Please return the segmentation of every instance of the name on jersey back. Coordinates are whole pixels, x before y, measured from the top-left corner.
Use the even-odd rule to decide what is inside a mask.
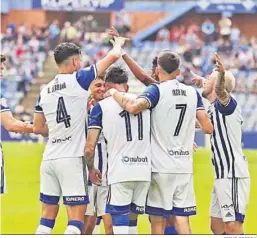
[[[56,84],[51,87],[50,89],[50,86],[47,90],[48,94],[51,93],[52,93],[56,91],[62,90],[66,88],[66,83],[64,82],[65,83]]]

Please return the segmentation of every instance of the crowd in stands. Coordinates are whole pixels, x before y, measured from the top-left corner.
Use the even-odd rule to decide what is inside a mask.
[[[223,16],[216,26],[212,21],[207,19],[200,25],[193,24],[187,27],[183,25],[174,25],[170,28],[163,28],[157,34],[155,42],[146,41],[139,45],[133,45],[132,41],[126,45],[125,50],[142,66],[147,70],[151,70],[152,59],[162,50],[167,48],[172,49],[180,54],[182,59],[182,73],[180,80],[187,84],[191,84],[191,70],[205,77],[213,70],[215,65],[214,52],[218,52],[224,60],[225,67],[233,71],[237,80],[236,92],[253,93],[257,94],[257,38],[253,36],[250,40],[242,34],[240,29],[232,23],[230,19]],[[27,93],[31,86],[42,72],[43,68],[43,63],[49,51],[53,50],[56,45],[61,42],[73,42],[81,46],[84,53],[84,58],[85,66],[89,65],[102,58],[110,50],[110,45],[107,30],[99,28],[98,23],[90,14],[73,23],[66,21],[62,27],[56,19],[49,25],[41,27],[33,26],[29,28],[24,24],[17,26],[10,23],[4,32],[1,36],[2,53],[7,56],[5,78],[1,80],[1,93],[5,95],[12,109],[16,109],[19,113],[26,115],[30,113],[20,107],[15,107]],[[117,28],[121,34],[127,36],[130,30],[129,21],[125,13],[121,12],[116,18],[115,23]]]
[[[183,80],[187,83],[190,83],[190,78],[188,77],[188,69],[193,70],[205,77],[214,69],[215,61],[214,52],[218,52],[224,61],[225,67],[230,70],[235,74],[237,81],[236,92],[257,93],[257,36],[248,38],[242,34],[240,29],[227,17],[223,16],[216,26],[210,19],[206,19],[201,25],[192,24],[186,28],[184,25],[178,26],[172,26],[170,30],[166,28],[161,29],[157,34],[156,41],[159,44],[164,44],[171,43],[171,47],[181,54],[185,65],[184,76]]]

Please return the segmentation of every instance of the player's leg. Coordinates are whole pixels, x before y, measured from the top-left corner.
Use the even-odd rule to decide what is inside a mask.
[[[129,234],[138,234],[137,227],[138,219],[138,215],[143,214],[144,214],[145,210],[145,208],[146,200],[150,185],[150,182],[146,181],[137,181],[139,182],[134,182],[134,188],[131,206],[131,209],[129,217]]]
[[[96,203],[97,216],[102,218],[104,224],[105,232],[106,235],[110,235],[113,234],[112,218],[111,214],[107,213],[106,212],[107,196],[108,198],[109,187],[107,186],[98,186],[97,192]],[[99,224],[100,226],[100,223]]]
[[[211,229],[214,235],[219,235],[225,234],[225,227],[221,217],[221,210],[220,206],[216,192],[215,187],[214,188],[212,193],[211,206],[210,212],[211,218]]]
[[[166,224],[164,234],[167,235],[177,235],[177,230],[176,232],[174,217],[172,216],[170,216],[166,218]]]
[[[193,215],[196,215],[196,204],[194,190],[193,179],[193,175],[191,174],[173,174],[174,176],[174,180],[176,184],[176,190],[174,194],[173,203],[173,208],[172,213],[174,217],[175,224],[178,234],[191,234],[191,231],[189,217]]]
[[[225,227],[225,233],[231,235],[238,235],[243,234],[243,225],[246,208],[248,204],[250,188],[250,178],[246,178],[242,179],[235,178],[231,179],[219,179],[215,181],[215,187],[221,208],[221,214]]]
[[[133,192],[133,188],[134,186],[133,182],[119,182],[121,183],[111,184],[109,187],[109,194],[107,199],[106,212],[107,213],[111,214],[112,218],[113,230],[114,234],[128,234],[129,230],[129,215],[131,204]]]
[[[96,185],[92,185],[88,186],[89,199],[90,203],[87,205],[87,209],[85,214],[84,221],[83,234],[89,235],[93,234],[94,229],[95,229],[97,217],[96,216],[95,202],[97,187]]]
[[[4,159],[2,149],[1,143],[0,146],[1,147],[0,150],[0,174],[1,172],[0,177],[0,194],[3,194],[7,192],[6,180],[5,176],[4,167]]]
[[[42,203],[42,212],[41,216],[40,223],[36,231],[36,234],[51,234],[53,228],[55,223],[55,220],[57,216],[59,208],[59,198],[61,194],[61,190],[60,185],[58,181],[58,179],[55,175],[53,166],[53,162],[52,160],[48,160],[46,161],[42,161],[40,169],[40,200]]]
[[[164,232],[166,221],[166,216],[167,218],[170,214],[171,215],[173,203],[174,185],[172,178],[170,174],[152,173],[150,186],[147,198],[146,207],[146,213],[150,215],[151,225],[151,233],[154,234],[164,234]],[[166,192],[169,191],[168,193]]]
[[[59,165],[58,170],[58,176],[62,190],[64,204],[66,207],[68,218],[68,225],[65,231],[65,235],[66,234],[80,235],[82,231],[84,224],[84,218],[87,206],[89,202],[88,191],[87,174],[86,169],[86,165],[82,157],[76,157],[72,158],[66,158],[60,159],[60,163],[55,166]]]

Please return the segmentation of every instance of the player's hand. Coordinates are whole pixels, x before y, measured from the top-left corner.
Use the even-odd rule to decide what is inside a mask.
[[[193,151],[196,152],[198,147],[196,143],[194,141],[193,146]]]
[[[120,36],[117,30],[113,27],[111,27],[108,32],[110,38],[117,37],[119,37]]]
[[[201,88],[202,86],[203,88],[203,84],[205,80],[204,78],[196,74],[192,71],[189,72],[191,73],[193,77],[192,82],[197,86]]]
[[[99,170],[95,168],[92,168],[89,172],[89,176],[92,183],[96,185],[101,185],[102,179],[101,180],[102,176]]]
[[[23,121],[24,132],[23,130],[22,134],[26,134],[34,132],[33,131],[33,125],[30,123],[32,122],[26,121],[24,123]]]
[[[215,52],[216,67],[216,71],[218,71],[220,73],[224,73],[225,71],[223,64],[218,54],[216,53]]]
[[[114,36],[113,39],[110,40],[110,41],[115,49],[115,47],[122,47],[123,47],[123,46],[127,40],[131,40],[128,38],[122,37],[118,37]]]

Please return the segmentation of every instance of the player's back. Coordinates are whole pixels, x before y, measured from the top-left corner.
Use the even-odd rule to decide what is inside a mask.
[[[151,127],[152,131],[152,149],[153,157],[152,155],[153,172],[168,173],[192,173],[192,148],[194,139],[195,131],[196,110],[202,108],[198,103],[200,95],[198,93],[193,87],[182,84],[175,80],[169,80],[156,85],[159,90],[159,100],[157,105],[153,108],[152,113]]]
[[[108,160],[108,183],[110,184],[125,181],[150,181],[151,165],[150,127],[150,111],[147,110],[135,115],[130,114],[121,108],[115,100],[111,97],[99,102],[102,109],[102,120],[103,134],[107,142]],[[136,98],[136,95],[128,94],[132,98]]]
[[[42,109],[46,119],[49,130],[49,137],[44,154],[44,160],[69,157],[76,157],[83,156],[85,143],[85,135],[87,116],[87,111],[86,109],[89,92],[78,83],[78,72],[71,74],[57,74],[53,80],[44,87],[40,94],[39,104]],[[87,81],[91,81],[90,77]]]

